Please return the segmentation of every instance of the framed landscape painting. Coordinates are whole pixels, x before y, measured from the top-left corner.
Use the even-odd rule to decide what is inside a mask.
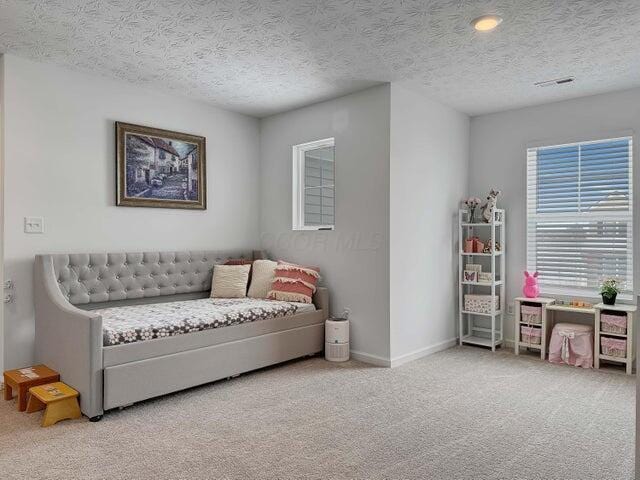
[[[175,132],[125,123],[116,121],[117,190],[117,206],[132,206],[166,208],[206,209],[206,141],[205,137]]]

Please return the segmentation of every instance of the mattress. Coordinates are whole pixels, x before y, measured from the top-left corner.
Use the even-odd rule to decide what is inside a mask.
[[[206,299],[116,307],[94,310],[103,319],[103,346],[127,344],[236,325],[315,311],[315,306],[312,304],[248,298],[228,299]]]

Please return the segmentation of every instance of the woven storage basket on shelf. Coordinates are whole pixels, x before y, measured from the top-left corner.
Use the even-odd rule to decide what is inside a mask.
[[[530,324],[540,325],[541,323],[542,312],[542,308],[537,306],[523,305],[521,307],[521,321]]]
[[[484,313],[488,314],[491,313],[492,295],[468,294],[464,294],[464,310],[471,312]],[[498,311],[500,307],[500,303],[499,296],[493,296],[493,302],[495,311]]]
[[[604,313],[602,313],[600,317],[601,329],[602,332],[621,334],[623,335],[627,333],[627,315],[619,315]]]
[[[526,326],[522,325],[521,328],[521,343],[525,344],[534,345],[541,345],[541,329],[539,328]]]
[[[600,338],[601,342],[601,350],[602,354],[613,357],[622,358],[626,358],[626,339],[613,338],[601,336]]]

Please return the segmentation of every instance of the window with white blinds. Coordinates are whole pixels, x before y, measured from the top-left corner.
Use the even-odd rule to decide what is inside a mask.
[[[334,186],[335,164],[335,146],[333,137],[299,145],[293,146],[293,230],[318,230],[323,229],[330,230],[334,228],[335,218],[335,190]]]
[[[632,159],[632,137],[624,137],[604,140],[534,148],[527,149],[527,269],[539,272],[539,282],[543,291],[594,296],[605,278],[617,278],[626,294],[633,292]]]

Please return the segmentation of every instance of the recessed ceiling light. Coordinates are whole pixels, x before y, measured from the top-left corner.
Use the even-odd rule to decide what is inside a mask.
[[[503,21],[502,17],[495,15],[484,15],[475,19],[471,23],[476,30],[482,32],[486,31],[490,31],[494,29]]]

